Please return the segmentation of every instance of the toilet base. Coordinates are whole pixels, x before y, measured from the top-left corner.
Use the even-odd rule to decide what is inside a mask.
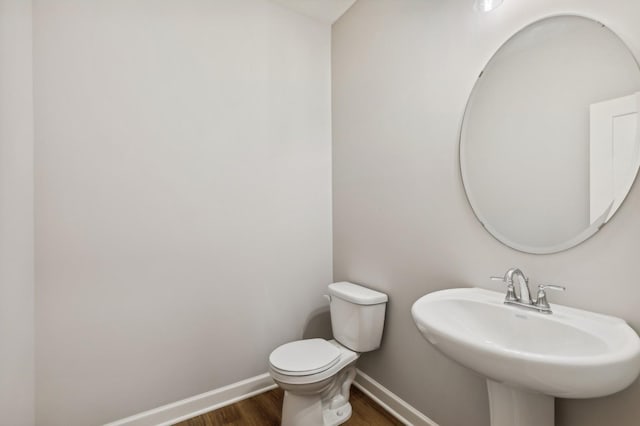
[[[284,400],[282,410],[282,419],[281,426],[299,426],[303,425],[316,426],[323,426],[322,401],[318,397],[311,395],[301,395],[293,394],[285,390]]]
[[[355,361],[343,369],[335,376],[311,385],[299,386],[293,386],[278,382],[276,383],[285,390],[282,412],[282,419],[281,426],[337,426],[346,422],[352,416],[352,408],[349,402],[350,388],[356,374]]]
[[[285,396],[283,405],[281,426],[337,426],[348,421],[352,414],[352,408],[350,403],[346,403],[340,407],[332,409],[328,408],[323,409],[321,399],[316,396],[297,395],[285,391]]]
[[[348,401],[344,406],[336,409],[328,409],[324,411],[323,416],[325,426],[337,426],[344,423],[349,420],[352,414],[352,409],[351,405]]]

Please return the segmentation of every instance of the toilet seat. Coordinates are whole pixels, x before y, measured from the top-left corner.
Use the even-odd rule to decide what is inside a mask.
[[[330,378],[339,372],[346,366],[354,362],[359,358],[359,354],[341,345],[334,340],[316,339],[325,342],[317,344],[326,347],[325,343],[337,349],[338,353],[338,357],[334,361],[330,362],[324,367],[315,367],[315,374],[312,369],[304,372],[293,372],[278,368],[277,365],[273,365],[272,356],[269,357],[269,367],[270,373],[276,382],[284,383],[288,385],[306,385],[321,382]],[[306,342],[306,340],[299,341],[288,343],[276,349],[272,354],[282,347]],[[315,339],[308,339],[309,340],[317,340]],[[282,364],[281,367],[286,367]]]
[[[340,351],[338,347],[323,339],[316,338],[296,341],[285,344],[275,349],[271,354],[269,358],[269,362],[272,369],[282,374],[289,376],[306,376],[316,374],[324,371],[335,365],[340,360]]]

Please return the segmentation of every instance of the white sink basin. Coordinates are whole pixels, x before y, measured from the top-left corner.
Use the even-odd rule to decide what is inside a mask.
[[[477,288],[458,288],[431,293],[417,300],[412,307],[412,316],[423,336],[445,355],[489,378],[490,401],[492,397],[492,384],[558,397],[573,398],[586,398],[604,396],[624,389],[634,381],[640,371],[640,338],[622,319],[552,304],[553,314],[544,314],[503,304],[505,294]],[[492,405],[492,424],[503,424],[494,422],[494,406]],[[505,425],[514,420],[504,420]],[[551,419],[554,413],[551,405]]]

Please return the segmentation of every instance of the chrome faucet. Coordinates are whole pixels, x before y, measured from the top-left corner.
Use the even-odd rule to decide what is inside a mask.
[[[507,292],[504,303],[514,305],[525,308],[535,310],[542,313],[552,313],[549,305],[547,301],[545,290],[548,289],[564,291],[566,287],[554,285],[539,285],[536,299],[534,301],[531,297],[530,289],[528,284],[529,280],[519,268],[511,268],[501,277],[495,276],[489,277],[493,280],[498,280],[507,284]],[[514,278],[518,281],[519,297],[516,293],[514,282]]]
[[[521,303],[532,304],[532,301],[529,286],[528,284],[529,280],[520,269],[516,268],[510,268],[505,274],[503,281],[509,282],[513,285],[514,284],[513,280],[514,276],[517,278],[519,285],[519,296],[516,296]]]

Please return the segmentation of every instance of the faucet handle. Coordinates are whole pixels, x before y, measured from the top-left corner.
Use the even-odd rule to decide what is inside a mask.
[[[542,284],[538,286],[538,289],[541,290],[550,289],[558,291],[565,291],[566,289],[566,287],[557,285],[547,284]]]
[[[538,286],[538,291],[535,303],[535,306],[542,309],[549,310],[550,306],[547,300],[545,289],[549,289],[557,291],[565,291],[567,287],[556,285],[544,284]]]
[[[515,293],[515,288],[513,284],[513,282],[508,281],[506,277],[492,276],[489,278],[496,281],[501,281],[506,284],[507,284],[507,293],[505,297],[505,301],[510,301],[512,302],[519,301]]]

